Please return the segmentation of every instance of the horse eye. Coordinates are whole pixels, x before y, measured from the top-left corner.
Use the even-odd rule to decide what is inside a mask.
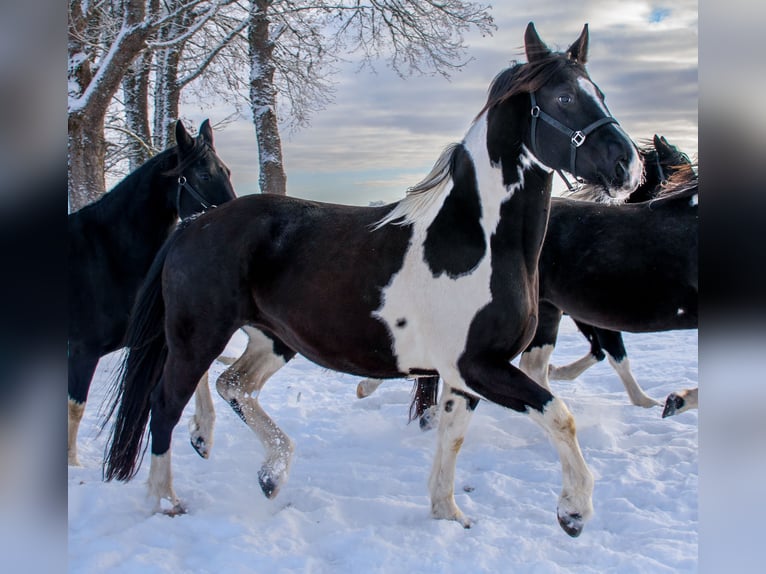
[[[203,173],[199,174],[199,179],[204,182],[207,182],[211,180],[211,175],[207,172],[201,172]]]
[[[558,99],[559,103],[564,104],[568,104],[572,102],[572,96],[568,94],[563,94],[558,97]]]

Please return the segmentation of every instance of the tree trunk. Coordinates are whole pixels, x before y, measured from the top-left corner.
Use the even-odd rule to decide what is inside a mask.
[[[152,143],[148,107],[149,78],[152,56],[150,51],[146,50],[136,58],[123,79],[123,88],[126,126],[129,132],[128,139],[128,152],[131,171],[135,170],[148,160],[153,154],[151,149]]]
[[[69,207],[70,211],[75,211],[99,198],[105,191],[105,184],[104,163],[106,146],[103,134],[103,115],[100,121],[97,117],[82,114],[74,115],[70,114],[68,120],[68,177]]]
[[[248,33],[249,53],[251,65],[250,76],[250,97],[258,148],[260,173],[259,182],[262,193],[273,193],[286,195],[286,177],[284,169],[280,137],[276,113],[276,91],[274,85],[275,67],[272,58],[274,44],[270,37],[270,22],[266,14],[271,2],[263,0],[252,0]]]
[[[95,200],[105,192],[104,164],[106,147],[103,132],[106,114],[113,96],[119,88],[126,69],[137,55],[145,48],[147,38],[152,31],[151,27],[142,24],[146,6],[144,0],[126,0],[122,6],[124,16],[121,30],[113,40],[109,50],[99,63],[97,71],[91,74],[88,49],[80,39],[89,15],[82,13],[80,0],[71,0],[70,5],[69,34],[68,42],[69,60],[68,78],[70,87],[68,113],[68,173],[69,209],[74,211]],[[156,6],[156,0],[151,0],[150,6]]]
[[[154,113],[154,144],[157,149],[165,149],[174,144],[174,130],[175,122],[179,117],[179,106],[181,91],[181,87],[178,82],[178,67],[185,42],[181,42],[159,50],[156,54],[157,67],[155,76]],[[178,35],[191,23],[192,18],[190,12],[182,12],[177,19],[160,28],[159,35],[160,41],[165,41]],[[174,9],[179,5],[177,0],[169,5]]]

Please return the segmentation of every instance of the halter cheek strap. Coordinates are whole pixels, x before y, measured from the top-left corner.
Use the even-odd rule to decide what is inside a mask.
[[[537,104],[534,92],[530,92],[531,104],[531,140],[532,150],[538,157],[536,141],[537,121],[538,119],[545,122],[567,136],[570,140],[570,173],[577,179],[576,168],[576,155],[577,149],[585,143],[587,136],[600,127],[613,123],[619,125],[616,119],[611,116],[607,116],[596,121],[590,124],[582,130],[572,130],[542,110]],[[560,170],[556,170],[565,182],[570,191],[574,189],[570,183]]]
[[[180,217],[180,203],[182,190],[186,190],[204,209],[214,208],[218,206],[209,202],[196,190],[190,185],[185,177],[182,174],[178,179],[178,185],[176,203],[177,210]]]

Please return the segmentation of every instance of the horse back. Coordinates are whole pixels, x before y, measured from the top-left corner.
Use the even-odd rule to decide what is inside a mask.
[[[644,332],[684,328],[697,328],[697,286],[698,222],[696,208],[686,202],[655,205],[651,203],[610,206],[570,200],[555,199],[552,203],[551,215],[540,261],[540,296],[574,318],[592,325],[614,330]]]
[[[183,318],[198,309],[215,314],[223,329],[236,329],[242,324],[251,324],[273,334],[294,350],[323,366],[366,376],[392,377],[400,375],[391,346],[391,335],[385,325],[373,315],[382,303],[382,290],[401,268],[411,235],[411,226],[387,225],[373,231],[374,224],[386,215],[391,207],[370,208],[324,204],[287,197],[263,194],[242,197],[200,217],[182,233],[168,257],[165,268],[165,298],[170,301],[179,290],[184,290],[183,302],[167,311],[178,336],[183,336]]]

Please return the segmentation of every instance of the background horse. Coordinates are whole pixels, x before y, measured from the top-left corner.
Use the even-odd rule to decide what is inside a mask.
[[[129,316],[137,292],[156,254],[173,229],[179,216],[186,217],[235,198],[230,179],[230,171],[216,155],[213,145],[213,132],[207,119],[202,123],[196,140],[188,134],[180,120],[176,124],[176,145],[153,157],[131,173],[99,200],[68,216],[69,293],[68,372],[68,464],[77,466],[77,433],[84,410],[92,377],[100,357],[122,347]]]
[[[540,313],[535,338],[522,355],[520,367],[539,383],[548,386],[548,379],[573,379],[607,355],[622,381],[633,403],[647,407],[659,404],[644,393],[633,376],[619,330],[636,331],[696,328],[697,238],[697,205],[682,201],[680,210],[673,202],[654,202],[641,207],[623,206],[601,206],[554,197],[540,263]],[[641,148],[645,169],[644,183],[629,196],[627,203],[639,203],[696,183],[696,173],[688,157],[660,136],[654,135],[652,145]],[[548,360],[555,345],[562,310],[571,315],[580,330],[591,343],[590,353],[572,364],[562,367],[548,366]],[[423,415],[436,401],[438,379],[423,378],[418,380],[410,412],[410,420]],[[382,381],[366,380],[358,384],[357,396],[361,398],[370,395]],[[602,326],[587,324],[581,317],[597,317]],[[431,428],[430,414],[421,420],[421,428]],[[594,196],[592,189],[587,188],[577,195],[582,198]],[[679,301],[679,307],[673,307],[673,301]],[[678,314],[681,304],[686,311]]]
[[[602,95],[585,71],[588,40],[587,26],[565,54],[549,51],[530,22],[524,38],[528,63],[518,64],[501,73],[491,85],[488,100],[461,142],[446,148],[429,175],[399,203],[378,207],[341,206],[270,195],[246,196],[196,218],[173,234],[156,258],[139,295],[128,333],[128,352],[112,406],[117,411],[104,468],[105,479],[129,480],[138,469],[144,430],[150,417],[151,449],[149,491],[159,509],[163,498],[173,503],[172,513],[183,510],[173,488],[170,459],[171,435],[200,378],[237,329],[247,324],[261,332],[251,334],[246,353],[217,380],[217,390],[266,446],[266,459],[257,476],[265,496],[274,497],[287,479],[293,451],[292,442],[258,404],[258,395],[265,381],[297,352],[324,367],[363,376],[385,378],[441,373],[445,381],[436,454],[429,482],[432,516],[471,525],[454,501],[454,465],[474,408],[481,397],[528,415],[547,431],[560,455],[563,483],[556,516],[565,532],[576,537],[591,514],[593,481],[577,442],[574,420],[563,402],[509,363],[533,336],[537,295],[537,264],[547,221],[553,169],[563,169],[620,197],[636,189],[643,169],[635,146],[607,110]]]

